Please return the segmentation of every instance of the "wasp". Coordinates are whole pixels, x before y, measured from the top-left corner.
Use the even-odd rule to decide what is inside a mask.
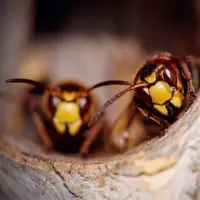
[[[62,152],[73,153],[79,152],[82,157],[85,157],[95,145],[99,135],[104,134],[107,139],[112,136],[109,134],[105,135],[105,129],[115,133],[120,132],[126,133],[125,141],[128,133],[130,136],[131,129],[135,129],[132,125],[134,116],[138,115],[138,111],[145,116],[145,123],[152,124],[148,119],[160,125],[165,130],[178,119],[180,118],[184,110],[188,109],[195,99],[197,90],[199,83],[196,66],[196,59],[190,56],[181,58],[167,53],[161,53],[148,60],[141,66],[137,72],[133,82],[121,80],[110,80],[97,83],[91,87],[87,87],[74,81],[66,81],[51,85],[46,84],[32,80],[22,78],[10,79],[5,82],[10,83],[23,83],[32,85],[45,91],[40,100],[31,96],[28,101],[32,117],[38,131],[40,137],[43,142],[46,149],[55,149]],[[134,94],[130,103],[122,114],[118,118],[112,127],[108,129],[103,116],[107,108],[123,95],[134,90]],[[110,85],[123,85],[128,87],[115,95],[110,99],[97,111],[98,106],[91,93],[94,89]],[[159,130],[159,136],[163,136],[163,131]]]
[[[82,157],[86,157],[90,150],[94,149],[95,143],[99,135],[103,135],[104,131],[106,127],[106,123],[103,117],[91,128],[88,127],[88,122],[97,110],[98,105],[93,95],[91,95],[91,91],[94,89],[102,86],[102,84],[97,84],[92,87],[87,87],[80,83],[73,81],[63,81],[52,85],[24,78],[15,78],[6,80],[6,83],[25,83],[34,86],[34,89],[29,92],[33,95],[29,95],[27,102],[33,121],[36,126],[37,131],[43,143],[43,146],[48,150],[54,149],[60,152],[75,153],[79,152]],[[107,81],[106,84],[126,84],[126,82],[116,81]],[[38,94],[43,96],[42,98],[38,98]]]
[[[116,121],[114,127],[119,126],[121,117],[122,118],[128,114],[130,118],[125,121],[126,126],[122,132],[126,132],[131,124],[131,119],[133,118],[135,110],[133,109],[133,105],[135,105],[138,111],[139,111],[148,119],[152,120],[161,127],[159,134],[160,137],[164,135],[168,127],[172,125],[175,121],[179,119],[182,115],[190,106],[194,101],[196,97],[196,92],[198,88],[199,84],[197,68],[198,63],[194,57],[190,56],[183,57],[173,56],[172,54],[164,52],[156,55],[145,61],[145,62],[138,70],[135,77],[133,82],[127,82],[126,84],[128,87],[115,95],[104,104],[97,113],[93,116],[89,122],[89,127],[92,127],[105,112],[108,107],[112,104],[118,99],[130,91],[134,91],[133,97],[130,103],[122,114]],[[106,86],[108,82],[101,82],[102,86]]]

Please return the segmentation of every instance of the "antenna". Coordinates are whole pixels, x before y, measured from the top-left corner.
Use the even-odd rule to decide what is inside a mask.
[[[60,89],[56,87],[51,87],[46,84],[35,81],[30,79],[22,78],[15,78],[13,79],[9,79],[4,82],[9,83],[23,83],[31,85],[42,89],[49,90],[50,93],[60,92]]]
[[[133,85],[133,83],[128,81],[118,80],[107,80],[109,81],[100,82],[87,89],[88,92],[92,90],[103,86],[114,85],[131,85],[129,86]]]
[[[140,87],[146,86],[146,83],[141,83],[139,84],[133,85],[133,84],[129,87],[123,90],[115,95],[103,104],[103,105],[100,109],[90,120],[88,124],[89,127],[93,126],[104,113],[106,109],[118,99],[122,96],[128,92]]]

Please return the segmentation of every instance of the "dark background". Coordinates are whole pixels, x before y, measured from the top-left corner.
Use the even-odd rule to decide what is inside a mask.
[[[85,0],[21,0],[17,1],[7,0],[3,0],[0,4],[1,33],[0,37],[1,47],[1,60],[0,65],[2,70],[1,79],[8,74],[4,73],[5,69],[17,64],[17,59],[21,56],[20,52],[24,51],[25,45],[29,42],[41,37],[47,39],[52,37],[56,38],[61,34],[76,33],[94,37],[103,33],[123,38],[133,38],[139,42],[145,51],[154,51],[160,49],[164,49],[177,54],[188,53],[198,54],[198,48],[197,39],[198,31],[199,5],[198,0],[194,1],[182,0],[156,0],[152,1],[148,0],[99,1]],[[178,47],[179,43],[184,43],[184,52]],[[16,60],[11,63],[7,60]]]
[[[146,0],[136,0],[114,1],[98,1],[80,0],[70,1],[60,0],[56,1],[52,0],[35,0],[34,19],[33,37],[42,34],[55,35],[65,30],[66,32],[73,31],[80,32],[86,34],[98,34],[105,32],[116,35],[120,37],[133,37],[140,41],[145,48],[158,48],[173,49],[173,44],[175,39],[186,41],[188,50],[194,51],[194,36],[197,31],[197,22],[195,5],[195,1],[182,0],[156,0],[152,1]]]

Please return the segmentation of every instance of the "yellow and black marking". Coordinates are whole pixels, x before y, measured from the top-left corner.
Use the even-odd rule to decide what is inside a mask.
[[[82,125],[82,121],[80,113],[80,108],[77,102],[76,103],[77,93],[75,92],[63,92],[61,98],[62,96],[63,101],[60,101],[57,106],[56,109],[55,113],[52,120],[55,128],[56,128],[57,132],[61,134],[64,134],[68,128],[68,131],[71,136],[75,136],[78,132],[80,129]]]
[[[135,79],[136,84],[141,83],[139,84],[146,83],[148,87],[142,88],[142,96],[140,91],[140,98],[144,98],[144,100],[148,101],[145,95],[149,95],[149,96],[151,100],[153,110],[154,109],[159,113],[167,117],[171,117],[170,116],[173,112],[173,108],[175,109],[179,109],[182,107],[184,99],[184,89],[180,76],[178,75],[175,76],[176,80],[176,85],[173,86],[168,83],[164,76],[164,69],[166,74],[167,73],[168,77],[170,77],[170,72],[171,74],[173,73],[169,71],[169,68],[165,69],[165,67],[162,63],[156,66],[154,65],[153,64],[151,69],[151,64],[150,66],[149,64],[147,69],[144,68],[144,72],[140,74],[142,75],[136,80]]]
[[[153,102],[154,103],[159,105],[163,105],[164,103],[172,98],[173,89],[168,85],[169,84],[163,81],[158,81],[157,83],[149,88],[149,92]]]
[[[146,82],[152,84],[150,83],[154,83],[157,79],[156,76],[156,72],[153,72],[152,74],[144,78]]]
[[[80,114],[80,109],[76,102],[61,102],[57,107],[57,109],[53,119],[53,122],[56,129],[60,134],[64,134],[66,130],[66,125],[68,126],[68,130],[70,135],[76,135],[82,124],[82,122]]]
[[[184,98],[183,94],[179,91],[177,90],[173,90],[173,88],[169,86],[166,82],[162,81],[158,81],[157,83],[149,88],[149,92],[151,97],[154,104],[154,108],[159,112],[166,116],[170,115],[169,114],[168,110],[165,104],[166,102],[170,102],[174,107],[179,108],[182,106]]]
[[[82,130],[86,128],[86,125],[89,120],[91,116],[92,112],[94,112],[95,104],[91,107],[91,103],[94,99],[85,92],[83,92],[85,87],[76,83],[72,82],[64,82],[58,84],[60,90],[54,92],[48,93],[48,90],[44,96],[42,104],[43,104],[43,110],[47,117],[49,121],[51,121],[52,125],[55,129],[58,135],[62,135],[77,136],[80,132]]]
[[[62,98],[66,101],[71,101],[75,100],[77,96],[77,92],[69,92],[65,91],[64,93],[63,91]]]
[[[164,115],[168,116],[166,115],[168,115],[168,111],[166,106],[164,105],[159,106],[161,105],[156,105],[155,103],[154,107],[155,109]]]

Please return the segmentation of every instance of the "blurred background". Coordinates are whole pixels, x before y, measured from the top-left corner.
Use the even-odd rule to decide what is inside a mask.
[[[116,79],[133,80],[135,69],[139,67],[144,60],[146,55],[159,51],[168,51],[178,55],[186,55],[190,54],[199,55],[200,35],[199,31],[200,11],[200,1],[196,0],[186,1],[188,0],[125,0],[121,1],[67,0],[2,0],[0,3],[0,91],[12,91],[13,94],[17,94],[18,98],[14,99],[15,103],[9,103],[9,107],[5,107],[5,101],[1,103],[1,112],[3,117],[5,112],[8,113],[9,123],[13,120],[17,120],[20,98],[22,98],[22,87],[18,85],[9,85],[4,83],[5,79],[16,77],[22,77],[31,78],[35,80],[40,80],[46,77],[50,78],[52,82],[68,79],[73,79],[85,82],[90,85],[108,79]],[[109,98],[111,94],[123,88],[119,86],[117,87],[106,87],[97,91],[98,99],[101,104]],[[116,116],[126,105],[126,96],[114,105],[112,111],[108,113],[111,118],[116,118]],[[5,124],[1,119],[1,128]]]

